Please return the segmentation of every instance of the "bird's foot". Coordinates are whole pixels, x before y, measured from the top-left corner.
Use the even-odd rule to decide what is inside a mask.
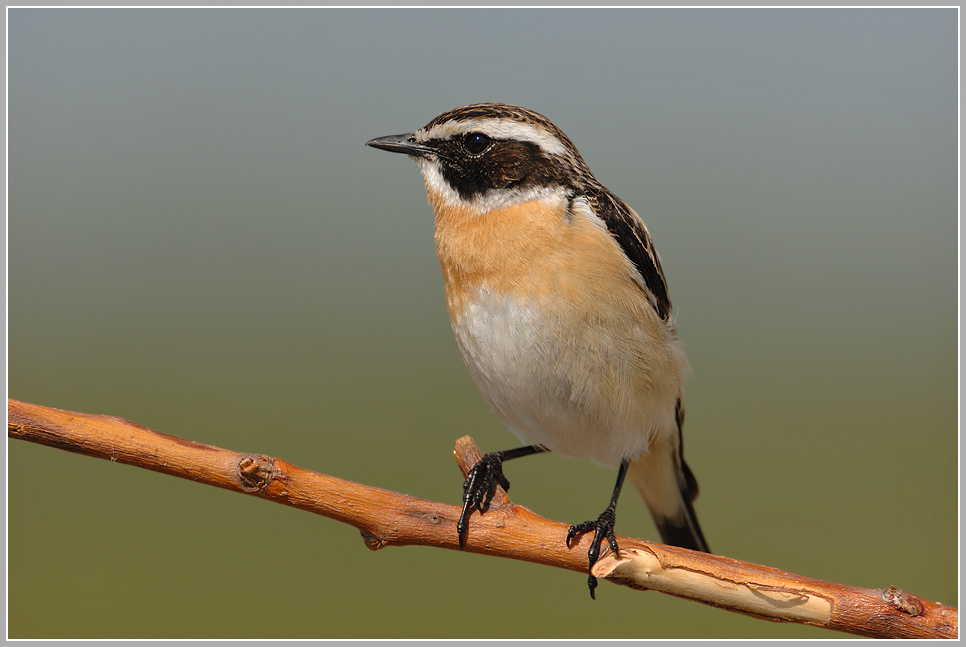
[[[615,506],[612,504],[595,520],[586,521],[582,523],[571,526],[567,534],[566,543],[569,549],[572,539],[593,529],[595,534],[588,553],[589,564],[588,569],[588,584],[591,597],[595,600],[595,592],[598,582],[597,578],[591,572],[594,565],[600,556],[601,545],[605,537],[614,555],[619,555],[619,550],[614,531],[616,520]]]
[[[483,456],[468,473],[463,486],[463,508],[457,527],[460,549],[464,549],[468,527],[468,519],[473,510],[486,511],[495,493],[498,483],[505,490],[509,490],[509,483],[502,471],[502,464],[505,458],[504,452],[493,452]]]

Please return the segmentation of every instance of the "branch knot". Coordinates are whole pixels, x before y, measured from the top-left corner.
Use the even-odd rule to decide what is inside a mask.
[[[238,474],[242,488],[247,492],[254,492],[263,491],[274,478],[274,460],[264,455],[249,454],[238,460]]]

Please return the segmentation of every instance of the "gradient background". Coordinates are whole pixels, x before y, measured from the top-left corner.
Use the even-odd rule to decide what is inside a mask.
[[[855,586],[898,588],[957,605],[957,14],[956,10],[14,10],[9,15],[9,396],[60,408],[117,415],[163,432],[240,451],[264,452],[314,470],[435,500],[458,502],[462,487],[450,454],[455,438],[471,433],[484,451],[516,446],[474,390],[451,337],[432,239],[432,219],[416,166],[403,157],[363,147],[371,137],[414,130],[445,109],[486,99],[521,104],[548,115],[573,139],[600,180],[644,216],[660,250],[694,373],[688,384],[687,455],[703,489],[696,508],[712,547],[721,554]],[[164,638],[181,637],[647,637],[836,637],[825,630],[764,622],[664,596],[602,584],[594,604],[579,573],[425,547],[368,551],[354,528],[299,511],[166,476],[14,441],[8,453],[8,628],[10,637]],[[546,455],[509,465],[513,499],[545,516],[573,523],[600,513],[615,475],[593,464]],[[656,537],[644,507],[628,492],[617,522],[620,534]]]

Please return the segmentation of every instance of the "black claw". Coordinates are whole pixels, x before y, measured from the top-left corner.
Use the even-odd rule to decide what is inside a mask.
[[[591,574],[592,568],[600,556],[601,545],[605,538],[614,554],[619,556],[619,550],[614,531],[616,521],[615,506],[611,505],[595,520],[588,521],[578,524],[572,525],[568,531],[566,543],[569,548],[574,537],[594,529],[594,537],[588,552],[589,565],[588,570],[588,584],[591,597],[595,599],[595,590],[598,584],[597,578]]]
[[[483,456],[469,472],[464,482],[463,489],[463,507],[457,526],[458,537],[461,550],[465,548],[469,517],[474,510],[485,512],[488,508],[498,484],[506,491],[511,486],[502,471],[503,452],[495,452]]]

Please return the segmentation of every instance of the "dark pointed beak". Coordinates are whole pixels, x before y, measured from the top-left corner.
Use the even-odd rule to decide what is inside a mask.
[[[365,145],[393,152],[402,153],[417,157],[427,157],[437,153],[436,149],[416,142],[413,133],[406,133],[404,134],[380,137],[370,140]]]

